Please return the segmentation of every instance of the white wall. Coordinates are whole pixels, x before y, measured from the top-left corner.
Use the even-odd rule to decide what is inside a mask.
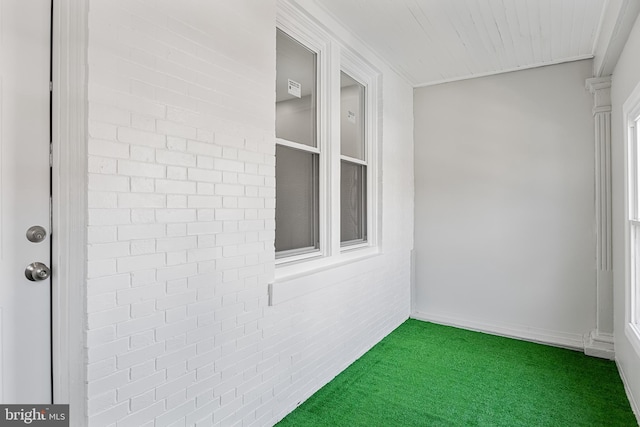
[[[612,99],[612,176],[613,230],[614,305],[614,324],[616,360],[624,381],[632,405],[637,418],[640,399],[640,358],[631,345],[624,333],[625,325],[625,273],[627,269],[625,262],[625,248],[624,229],[626,218],[624,203],[624,151],[622,106],[633,90],[640,82],[640,58],[638,54],[640,50],[640,20],[636,22],[613,73],[611,93]]]
[[[583,61],[415,89],[415,169],[416,173],[415,280],[415,317],[566,346],[582,347],[582,336],[595,327],[594,146],[592,100],[584,85],[591,72],[591,61]]]
[[[89,141],[87,332],[88,426],[272,425],[408,317],[413,220],[412,129],[412,88],[373,56],[369,59],[383,74],[381,211],[382,215],[381,255],[297,278],[292,284],[301,287],[322,284],[322,289],[269,307],[267,285],[274,280],[275,144],[275,1],[233,2],[228,1],[122,0],[90,0],[88,47]],[[364,56],[367,51],[319,11],[314,14]]]

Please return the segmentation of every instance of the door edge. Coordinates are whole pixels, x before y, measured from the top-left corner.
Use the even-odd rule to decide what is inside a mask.
[[[70,421],[72,426],[86,426],[88,421],[87,405],[85,321],[86,317],[86,260],[87,164],[87,64],[88,36],[88,0],[53,0],[52,25],[52,198],[52,359],[53,404],[70,404]]]

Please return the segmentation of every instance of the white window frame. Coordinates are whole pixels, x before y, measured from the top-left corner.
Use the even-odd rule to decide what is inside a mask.
[[[378,216],[375,210],[377,203],[377,191],[376,178],[377,174],[378,142],[377,121],[378,79],[379,74],[353,52],[347,49],[342,49],[340,53],[340,68],[338,72],[338,81],[340,81],[340,71],[344,73],[365,87],[365,100],[364,104],[365,112],[365,137],[364,160],[354,158],[340,154],[340,121],[338,116],[337,137],[337,170],[340,171],[340,161],[344,160],[366,166],[366,238],[363,242],[342,244],[338,226],[338,234],[337,239],[340,252],[344,253],[377,245],[377,234]],[[337,220],[339,225],[340,201],[340,186],[339,173],[337,183],[338,187],[334,192],[337,198],[338,214]],[[338,106],[333,110],[339,113],[340,89],[338,84],[337,91]]]
[[[279,1],[275,27],[317,54],[318,73],[317,78],[318,89],[317,122],[320,176],[319,189],[319,250],[285,257],[279,256],[275,262],[276,266],[275,281],[279,282],[379,253],[379,240],[380,214],[378,193],[380,188],[378,183],[379,169],[378,151],[380,128],[379,108],[381,79],[379,72],[357,53],[348,47],[300,9],[286,1]],[[342,70],[365,87],[366,180],[367,239],[361,243],[341,246],[340,238],[340,74]],[[276,144],[290,146],[291,142],[276,138]],[[362,163],[362,160],[348,158],[355,163]]]
[[[640,116],[640,85],[638,85],[624,104],[623,109],[625,152],[625,280],[625,334],[640,357],[640,249],[640,192],[639,180],[640,176],[640,140],[639,136]]]
[[[328,202],[328,194],[327,177],[330,173],[329,168],[329,150],[328,135],[329,127],[328,100],[330,99],[328,91],[329,86],[328,81],[330,67],[329,46],[328,39],[319,29],[309,28],[305,25],[295,20],[279,15],[276,21],[277,28],[290,37],[308,49],[316,54],[316,65],[317,69],[316,82],[316,94],[317,98],[316,109],[316,147],[308,146],[276,137],[276,144],[297,149],[310,153],[315,153],[319,155],[319,193],[318,197],[319,209],[318,215],[319,227],[318,233],[319,249],[301,253],[297,250],[292,250],[293,255],[276,258],[276,265],[298,262],[326,256],[329,254],[327,243],[330,239],[327,228],[323,225],[327,222]]]

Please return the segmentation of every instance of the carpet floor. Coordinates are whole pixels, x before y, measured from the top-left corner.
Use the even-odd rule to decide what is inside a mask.
[[[566,427],[571,426],[638,426],[625,394],[623,385],[614,362],[586,356],[579,352],[475,332],[409,319],[281,421],[277,427],[362,426],[528,426]]]

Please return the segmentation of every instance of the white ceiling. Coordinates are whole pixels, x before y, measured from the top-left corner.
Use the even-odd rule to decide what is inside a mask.
[[[318,5],[346,27],[416,87],[593,57],[607,0],[314,0]]]

